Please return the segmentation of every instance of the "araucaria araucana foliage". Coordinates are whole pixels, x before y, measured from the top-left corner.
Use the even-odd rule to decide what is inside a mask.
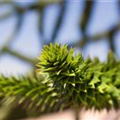
[[[8,77],[0,76],[0,95],[5,98],[14,97],[15,101],[19,104],[29,102],[29,107],[39,107],[40,111],[48,111],[46,112],[56,111],[62,109],[76,107],[80,108],[85,107],[89,109],[93,107],[96,109],[104,109],[102,108],[110,109],[111,107],[118,108],[120,101],[120,61],[116,60],[111,52],[109,53],[107,62],[100,62],[96,57],[93,61],[89,58],[85,60],[81,54],[74,55],[74,50],[72,47],[69,51],[67,45],[55,44],[50,44],[49,46],[45,45],[43,50],[38,58],[38,62],[37,66],[38,68],[36,73],[38,77],[18,77],[20,78],[12,77]]]
[[[111,51],[110,53],[109,53],[107,62],[102,63],[96,58],[92,61],[89,57],[86,61],[81,54],[74,55],[74,50],[72,47],[69,51],[67,45],[63,45],[63,46],[56,44],[55,45],[51,44],[49,45],[51,46],[44,46],[44,48],[41,54],[38,58],[39,60],[38,67],[39,73],[46,74],[47,79],[53,83],[53,87],[58,91],[56,92],[62,95],[60,96],[65,96],[68,103],[70,103],[70,106],[86,107],[87,108],[95,107],[97,109],[107,108],[108,109],[112,107],[118,108],[119,107],[120,99],[120,62],[116,60],[115,59]]]

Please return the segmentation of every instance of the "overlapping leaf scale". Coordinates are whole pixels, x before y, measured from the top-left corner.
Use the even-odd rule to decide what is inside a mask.
[[[2,75],[0,77],[0,94],[1,96],[6,98],[9,97],[15,97],[15,101],[19,104],[26,104],[28,108],[38,108],[42,111],[48,110],[48,107],[50,110],[59,99],[58,95],[54,89],[55,88],[51,87],[50,83],[42,83],[42,82],[39,77],[38,81],[36,78],[32,77],[6,77]]]
[[[99,62],[99,59],[95,58],[96,59],[92,60],[89,58],[85,61],[81,55],[82,54],[74,55],[74,51],[72,47],[69,51],[67,45],[63,45],[63,46],[59,44],[52,45],[54,44],[50,44],[50,46],[45,46],[40,56],[38,57],[39,61],[38,65],[39,73],[46,74],[47,74],[47,78],[53,82],[53,86],[58,90],[58,93],[61,93],[67,96],[68,101],[73,105],[78,106],[83,106],[87,108],[95,107],[97,109],[107,108],[108,109],[112,107],[118,108],[119,107],[120,95],[120,62],[116,61],[112,53],[110,53],[108,57],[108,62],[104,63]]]

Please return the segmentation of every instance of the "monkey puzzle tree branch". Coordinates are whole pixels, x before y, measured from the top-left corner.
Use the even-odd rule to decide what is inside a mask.
[[[41,54],[38,59],[39,60],[38,67],[38,72],[41,74],[47,74],[49,79],[53,82],[54,87],[60,91],[60,93],[64,93],[67,96],[68,100],[72,101],[71,105],[80,107],[84,106],[88,108],[96,107],[94,108],[99,109],[105,108],[110,109],[112,105],[116,108],[119,107],[120,95],[120,81],[119,83],[120,75],[119,71],[120,69],[120,62],[115,60],[114,56],[110,52],[109,54],[107,63],[100,63],[98,59],[93,60],[93,61],[89,59],[85,60],[84,59],[81,54],[79,54],[75,56],[73,54],[73,49],[68,50],[67,45],[62,46],[60,45],[54,44],[56,45],[50,44],[50,46],[44,46],[44,48]],[[99,98],[102,101],[98,102]]]
[[[31,76],[27,76],[11,77],[7,77],[0,75],[0,92],[1,96],[5,97],[6,98],[14,98],[13,100],[13,104],[16,103],[16,105],[22,105],[24,109],[28,110],[32,110],[33,109],[38,112],[38,115],[43,114],[49,112],[53,112],[60,110],[60,105],[64,103],[59,104],[62,99],[55,89],[50,85],[53,84],[49,81],[46,82],[44,77],[43,76],[35,78]],[[58,107],[56,107],[57,105],[58,104]]]
[[[37,77],[28,76],[22,77],[23,76],[15,77],[10,77],[0,76],[0,95],[4,97],[14,97],[16,102],[23,105],[26,110],[26,108],[33,109],[39,113],[49,113],[68,108],[76,108],[76,110],[80,109],[84,107],[89,109],[93,108],[100,110],[105,108],[109,110],[113,107],[117,109],[119,108],[120,96],[120,61],[116,60],[112,52],[109,53],[107,62],[99,62],[99,59],[91,60],[89,57],[86,61],[81,54],[74,55],[74,50],[72,47],[69,51],[67,45],[62,46],[59,44],[51,45],[45,45],[43,50],[38,58],[37,70],[36,71]],[[74,112],[76,113],[76,120],[78,119],[78,112]]]

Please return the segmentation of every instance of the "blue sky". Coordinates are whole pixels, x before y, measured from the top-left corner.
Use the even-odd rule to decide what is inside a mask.
[[[39,36],[37,27],[38,17],[36,12],[28,12],[24,14],[24,19],[21,31],[15,39],[15,41],[11,47],[13,49],[23,54],[34,58],[38,56],[41,50],[39,40],[42,40],[42,37]],[[89,35],[93,35],[107,30],[114,26],[118,21],[119,23],[120,17],[119,12],[117,6],[116,8],[117,2],[109,1],[110,2],[102,1],[103,2],[97,1],[94,10],[93,8],[93,13],[88,26],[87,33]],[[78,23],[79,15],[81,15],[83,8],[83,2],[76,2],[70,1],[67,6],[66,16],[64,20],[64,24],[63,24],[56,41],[60,43],[67,43],[74,40],[78,41],[77,40],[82,37],[81,32],[81,31],[78,26]],[[0,56],[0,73],[17,75],[15,74],[23,74],[27,72],[31,69],[31,66],[7,54],[6,54],[2,56]],[[106,38],[102,40],[101,41],[89,44],[83,52],[84,57],[90,56],[92,58],[96,56],[98,56],[99,57],[101,61],[105,61],[108,51],[109,46],[108,46],[107,42],[107,38]],[[45,9],[44,25],[44,34],[45,38],[50,38],[52,31],[54,27],[53,25],[57,17],[60,10],[59,6],[56,4],[49,6]],[[15,14],[8,19],[4,21],[0,22],[0,49],[10,37],[14,29],[17,22],[17,20]],[[120,52],[120,46],[119,48],[120,42],[120,31],[118,31],[118,32],[115,36],[115,42],[117,50],[118,56]],[[0,8],[0,15],[1,15],[9,10],[11,10],[11,6],[5,6]],[[21,5],[27,5],[28,3],[26,3],[22,2]]]

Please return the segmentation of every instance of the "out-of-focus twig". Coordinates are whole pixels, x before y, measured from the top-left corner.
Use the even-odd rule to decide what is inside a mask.
[[[81,18],[80,23],[79,23],[83,33],[84,34],[88,25],[91,15],[93,7],[94,7],[94,0],[91,1],[85,0],[85,4],[83,13]]]
[[[38,25],[39,35],[42,36],[42,40],[41,41],[39,40],[41,46],[42,43],[42,46],[45,42],[44,33],[43,34],[44,24],[44,8],[42,8],[38,10]]]
[[[36,61],[35,59],[32,59],[21,54],[8,48],[9,47],[5,47],[1,50],[3,55],[3,53],[5,53],[9,54],[24,61],[33,65]]]
[[[116,53],[114,42],[114,35],[117,31],[117,29],[116,28],[112,29],[109,33],[108,37],[109,41],[109,46],[111,50],[115,53]]]
[[[120,13],[120,0],[118,1],[118,5],[119,15]],[[120,18],[119,17],[119,19],[120,19]]]
[[[6,19],[11,17],[9,16],[11,16],[15,13],[12,11],[10,11],[0,16],[0,22],[4,21]]]
[[[9,37],[9,38],[5,44],[5,46],[9,46],[11,43],[12,45],[12,43],[19,32],[22,25],[23,17],[23,13],[24,13],[23,9],[19,8],[17,4],[13,3],[12,5],[14,8],[15,12],[11,11],[10,10],[11,15],[14,14],[16,15],[17,19],[18,20],[14,30],[12,34],[11,33],[11,37]],[[2,15],[7,17],[4,17],[5,20],[7,18],[11,16],[7,16],[6,14]],[[2,16],[1,18],[3,18]],[[1,21],[0,20],[0,22],[1,22]]]
[[[82,42],[81,39],[79,44],[81,45],[79,46],[83,46],[80,48],[83,48],[84,47],[87,42],[88,44],[88,39],[86,39],[86,30],[89,23],[92,12],[94,5],[94,0],[92,1],[85,0],[85,4],[84,9],[82,16],[82,17],[79,24],[81,25],[79,25],[80,27],[82,32],[83,38]]]
[[[89,43],[87,42],[99,41],[100,39],[107,38],[111,33],[111,32],[120,30],[120,23],[119,23],[111,29],[107,31],[96,35],[90,36],[85,36],[81,39],[79,41],[81,42],[77,42],[70,44],[68,45],[70,46],[81,47],[85,46],[83,45],[87,43],[85,42]],[[86,41],[86,39],[88,40],[90,41]]]
[[[59,32],[62,24],[63,22],[64,17],[65,15],[67,2],[66,0],[62,0],[60,13],[59,14],[59,18],[58,16],[57,22],[53,31],[53,32],[50,42],[53,42],[54,43]]]
[[[10,0],[0,0],[0,6],[3,5],[10,4],[12,4],[15,3]]]

